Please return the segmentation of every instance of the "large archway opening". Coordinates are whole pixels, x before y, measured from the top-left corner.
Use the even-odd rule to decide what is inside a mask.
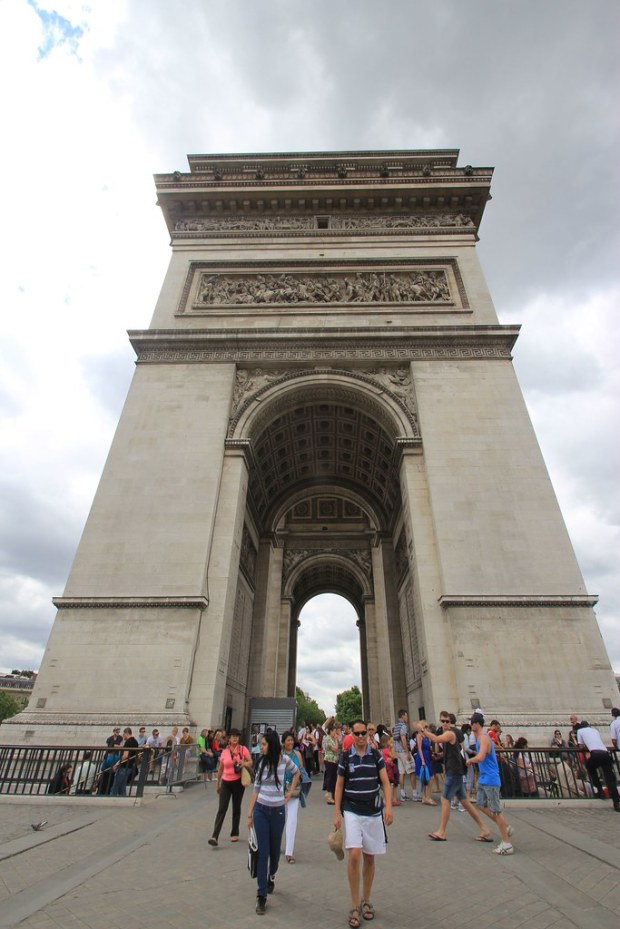
[[[299,615],[296,682],[299,687],[319,704],[327,715],[334,713],[337,694],[356,685],[362,690],[361,660],[357,625],[359,616],[350,601],[343,596],[329,593],[315,596],[306,602]]]
[[[252,650],[260,657],[251,670],[250,691],[278,696],[294,696],[297,683],[316,700],[323,699],[331,711],[337,693],[357,683],[363,694],[364,711],[379,718],[392,718],[395,704],[404,702],[407,688],[403,652],[400,593],[406,561],[396,553],[406,551],[400,480],[401,455],[405,446],[419,443],[415,421],[391,389],[393,380],[380,370],[365,376],[314,370],[271,378],[263,372],[239,379],[241,394],[228,438],[231,451],[244,446],[248,468],[246,525],[257,549],[257,582],[252,611]],[[309,605],[322,594],[344,599],[350,605],[336,610],[338,632],[330,655],[330,633],[323,634],[306,616],[316,616],[317,605]],[[248,396],[248,385],[264,385]],[[313,671],[327,672],[318,680]],[[341,615],[351,617],[341,625]]]

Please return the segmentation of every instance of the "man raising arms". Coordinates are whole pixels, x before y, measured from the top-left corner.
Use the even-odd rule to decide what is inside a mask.
[[[434,841],[446,841],[446,829],[450,814],[452,800],[458,798],[466,810],[476,823],[480,831],[476,840],[482,842],[488,842],[492,841],[490,832],[485,827],[480,817],[467,797],[464,780],[465,769],[458,736],[462,734],[455,729],[450,715],[446,711],[441,711],[439,720],[443,731],[439,734],[435,734],[427,727],[422,727],[415,722],[414,727],[433,743],[442,745],[444,750],[445,770],[445,777],[441,800],[441,816],[440,825],[437,831],[427,834]]]
[[[340,755],[335,792],[334,827],[339,830],[344,815],[345,835],[345,846],[348,851],[348,878],[351,896],[351,908],[347,925],[354,929],[360,926],[362,917],[368,921],[374,919],[375,911],[370,899],[375,872],[375,855],[385,854],[387,841],[384,825],[389,826],[393,821],[391,805],[391,788],[382,756],[372,748],[367,739],[367,724],[361,720],[356,720],[350,725],[354,742],[352,748]],[[360,871],[363,896],[360,900]],[[381,800],[381,789],[383,793],[383,804]]]

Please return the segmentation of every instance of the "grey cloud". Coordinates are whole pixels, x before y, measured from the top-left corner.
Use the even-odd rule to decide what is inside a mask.
[[[134,371],[135,353],[129,344],[126,348],[107,355],[85,356],[81,359],[82,374],[85,382],[107,412],[115,419],[119,418]]]
[[[57,593],[63,588],[72,561],[80,528],[73,513],[66,512],[59,500],[39,497],[27,488],[15,481],[3,480],[0,484],[0,523],[4,528],[0,541],[0,563],[3,569],[21,576],[29,577],[57,585]]]

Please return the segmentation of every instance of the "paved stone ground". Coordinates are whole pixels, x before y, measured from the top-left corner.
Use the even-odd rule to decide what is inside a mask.
[[[318,783],[314,785],[307,810],[300,811],[295,866],[282,863],[264,922],[254,914],[255,887],[246,870],[246,843],[231,844],[223,830],[217,850],[207,846],[217,804],[214,788],[198,785],[175,797],[161,797],[136,806],[125,800],[115,807],[63,802],[18,804],[0,803],[0,929],[18,926],[29,929],[189,929],[268,925],[274,929],[326,929],[345,926],[349,904],[345,862],[338,862],[325,843],[331,827],[331,808],[325,805]],[[515,855],[506,858],[493,854],[493,845],[474,843],[475,825],[466,814],[452,813],[446,843],[431,843],[426,834],[438,826],[438,810],[408,802],[396,810],[386,857],[378,859],[374,893],[377,929],[418,926],[428,929],[548,929],[616,929],[620,923],[620,817],[605,803],[590,809],[511,807],[507,815],[514,827]],[[30,823],[49,820],[43,832],[33,832]]]

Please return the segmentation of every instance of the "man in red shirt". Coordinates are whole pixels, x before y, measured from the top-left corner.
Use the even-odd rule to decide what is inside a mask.
[[[488,735],[494,743],[496,747],[503,747],[500,736],[501,736],[501,727],[499,721],[495,720],[492,720],[488,729],[487,732]]]

